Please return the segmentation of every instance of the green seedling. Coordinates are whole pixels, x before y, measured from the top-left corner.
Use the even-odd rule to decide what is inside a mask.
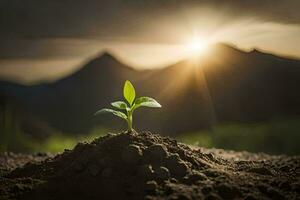
[[[149,97],[142,97],[136,98],[136,95],[134,87],[130,81],[126,80],[124,86],[123,91],[123,95],[127,102],[127,103],[123,101],[117,101],[110,104],[114,107],[125,112],[123,112],[111,109],[105,108],[100,110],[95,113],[95,115],[103,113],[110,113],[123,119],[127,121],[128,127],[128,131],[132,132],[132,124],[133,120],[132,117],[134,110],[135,110],[140,107],[147,107],[158,108],[162,106],[154,99]]]

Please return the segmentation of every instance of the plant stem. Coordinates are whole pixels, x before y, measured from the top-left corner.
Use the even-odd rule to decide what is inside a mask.
[[[132,130],[132,111],[131,110],[127,112],[127,115],[129,116],[127,116],[128,130],[130,133]]]

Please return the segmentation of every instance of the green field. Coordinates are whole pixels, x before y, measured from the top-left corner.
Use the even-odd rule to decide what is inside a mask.
[[[203,130],[196,132],[182,134],[176,137],[178,141],[192,145],[211,148],[211,147],[242,151],[240,150],[246,150],[252,152],[263,152],[273,154],[277,154],[300,155],[300,149],[299,143],[300,139],[300,118],[295,119],[273,120],[263,123],[226,123],[215,126],[208,130]],[[1,130],[0,139],[0,151],[29,152],[61,152],[65,149],[71,149],[79,142],[86,142],[91,141],[95,138],[107,134],[108,129],[100,127],[96,128],[88,134],[84,135],[76,135],[68,134],[56,131],[47,137],[38,139],[23,133],[17,125],[11,122],[7,122],[5,129]]]
[[[184,134],[178,137],[177,139],[182,142],[193,145],[205,147],[211,147],[235,150],[241,151],[242,150],[246,150],[252,152],[263,152],[273,154],[283,154],[296,155],[300,154],[300,148],[299,144],[300,140],[300,119],[291,119],[287,120],[272,120],[267,123],[255,123],[251,124],[241,123],[228,123],[216,126],[209,130],[204,130],[197,132]]]

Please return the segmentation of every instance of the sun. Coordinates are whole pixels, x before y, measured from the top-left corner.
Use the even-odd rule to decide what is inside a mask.
[[[191,40],[186,43],[186,50],[188,54],[188,55],[193,56],[197,56],[202,55],[205,51],[207,47],[207,42],[203,39],[199,37],[195,37],[191,39]]]

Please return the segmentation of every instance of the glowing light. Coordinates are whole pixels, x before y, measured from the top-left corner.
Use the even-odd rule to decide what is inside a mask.
[[[203,39],[199,37],[195,37],[189,41],[186,45],[186,49],[188,54],[192,56],[198,56],[204,53],[207,46],[207,42]]]

